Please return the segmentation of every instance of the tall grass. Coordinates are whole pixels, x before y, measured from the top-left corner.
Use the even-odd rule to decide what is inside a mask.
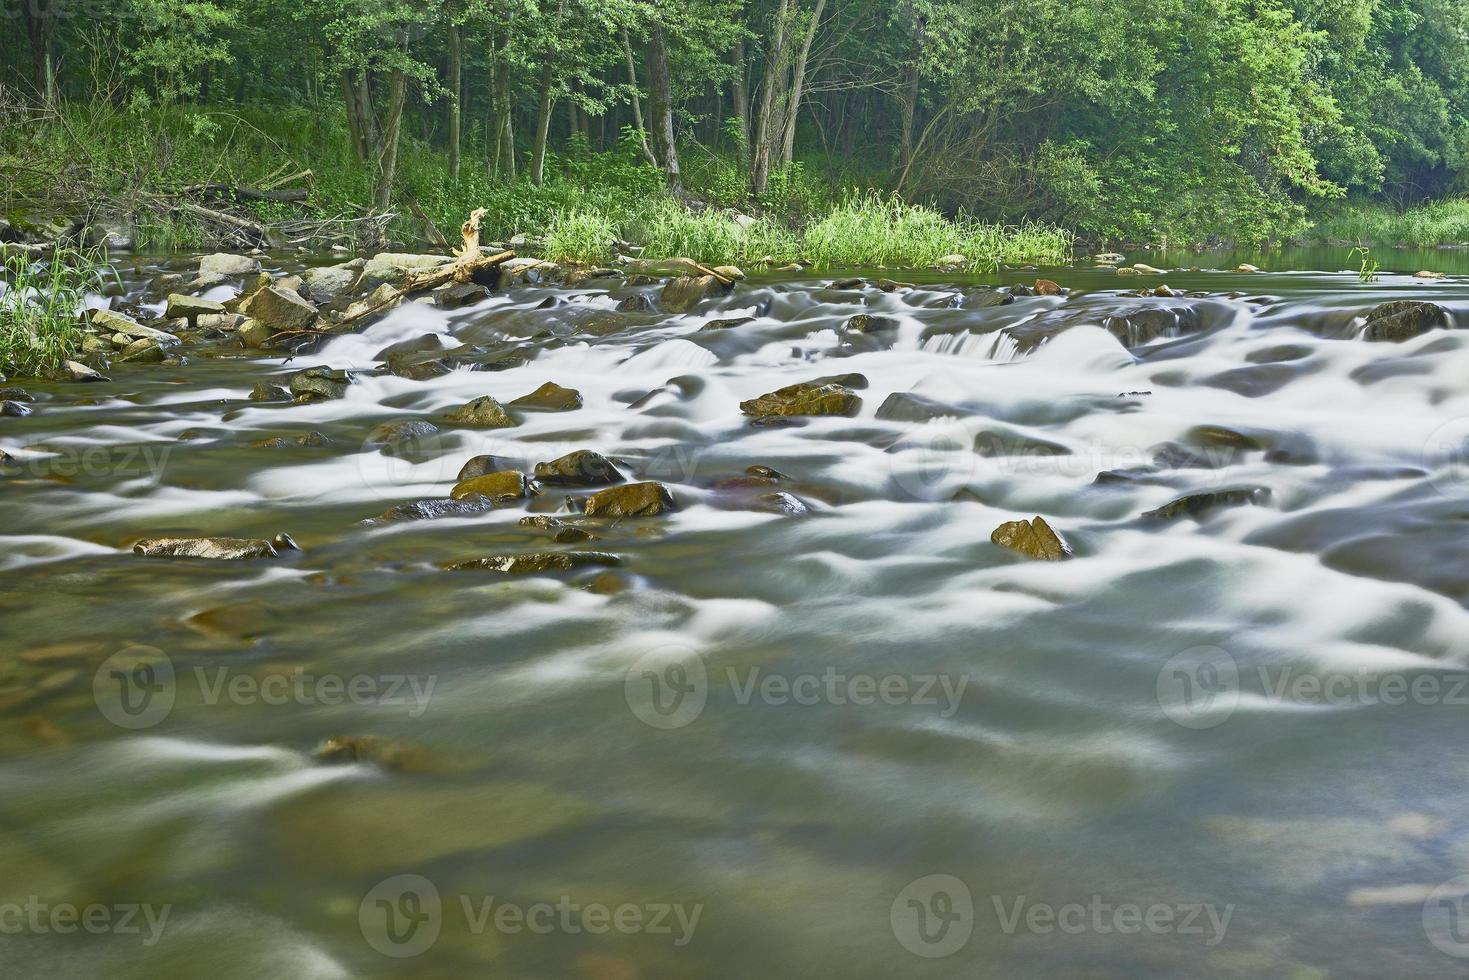
[[[801,232],[769,217],[754,219],[726,211],[693,211],[668,198],[655,199],[622,214],[588,207],[563,211],[552,220],[545,243],[546,256],[558,261],[602,261],[608,258],[608,246],[614,238],[625,238],[644,246],[647,257],[686,257],[706,263],[806,262],[821,268],[909,268],[935,265],[958,254],[970,269],[996,269],[1002,262],[1056,264],[1067,261],[1073,243],[1069,233],[1047,225],[1005,226],[981,222],[965,216],[952,219],[928,207],[867,195],[836,205]]]
[[[1439,201],[1402,211],[1396,211],[1383,205],[1372,204],[1352,206],[1317,222],[1311,237],[1324,242],[1341,242],[1382,246],[1431,247],[1440,245],[1469,243],[1469,199],[1459,198]]]
[[[86,293],[103,287],[109,272],[102,255],[95,250],[61,249],[43,260],[22,254],[6,257],[3,277],[0,281],[0,369],[9,374],[39,377],[56,371],[64,361],[77,356],[84,333],[79,316]]]

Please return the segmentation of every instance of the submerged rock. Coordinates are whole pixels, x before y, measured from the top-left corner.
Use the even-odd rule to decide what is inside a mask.
[[[1185,516],[1201,519],[1217,509],[1254,504],[1262,504],[1269,500],[1270,492],[1266,487],[1254,488],[1239,488],[1185,495],[1155,509],[1144,512],[1141,517],[1159,520],[1170,520]]]
[[[992,543],[1024,554],[1031,558],[1050,561],[1062,560],[1071,556],[1069,547],[1041,516],[1036,516],[1031,521],[1019,520],[1007,522],[999,526],[991,535]]]
[[[1401,342],[1415,337],[1434,329],[1447,329],[1453,326],[1449,311],[1443,307],[1433,303],[1414,301],[1395,301],[1379,305],[1365,314],[1363,337],[1369,341]]]
[[[831,416],[855,416],[860,409],[863,400],[844,385],[818,381],[794,384],[740,403],[741,412],[752,417]]]
[[[532,392],[511,401],[508,407],[536,411],[559,412],[572,411],[581,408],[583,404],[580,392],[574,389],[565,388],[552,382],[547,382]]]
[[[700,327],[700,332],[722,330],[740,326],[755,321],[755,317],[744,316],[711,320]]]
[[[140,540],[133,545],[134,554],[147,557],[175,558],[180,557],[219,560],[246,560],[277,557],[284,551],[300,551],[299,547],[288,534],[282,533],[269,540],[222,537],[149,538]]]
[[[508,555],[496,555],[447,563],[442,567],[452,571],[491,571],[510,574],[531,574],[545,572],[565,572],[590,567],[614,567],[621,564],[621,559],[613,554],[601,552],[554,552]]]
[[[617,518],[654,516],[677,509],[677,502],[667,487],[657,482],[642,482],[613,487],[599,492],[587,498],[584,511],[587,516]]]
[[[321,448],[331,445],[331,440],[321,432],[315,430],[293,437],[285,436],[259,439],[250,443],[252,448],[259,448],[276,449],[297,447],[306,448]]]
[[[887,317],[870,314],[857,314],[847,319],[843,325],[843,329],[850,332],[871,333],[894,330],[898,326],[897,321]]]
[[[578,450],[549,462],[537,463],[534,469],[535,479],[549,485],[580,486],[591,486],[622,482],[624,478],[611,461],[598,453],[588,450]]]
[[[417,419],[397,420],[378,424],[370,430],[364,442],[365,447],[378,449],[386,455],[403,455],[406,451],[416,448],[420,441],[435,435],[439,432],[438,428],[430,422]]]
[[[476,495],[483,496],[495,501],[524,498],[529,495],[527,481],[524,473],[517,470],[504,470],[470,478],[455,485],[451,491],[450,498],[457,500]]]
[[[481,396],[443,415],[445,421],[456,425],[489,428],[506,428],[518,426],[520,422],[509,414],[497,400],[490,396]]]

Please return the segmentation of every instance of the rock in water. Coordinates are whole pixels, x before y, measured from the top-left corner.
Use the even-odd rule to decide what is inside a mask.
[[[241,255],[226,253],[215,253],[201,258],[199,269],[199,274],[214,274],[228,276],[246,275],[259,272],[262,268],[258,260]]]
[[[495,508],[495,501],[483,496],[469,496],[463,499],[431,498],[396,505],[383,512],[376,520],[386,522],[429,520],[450,517],[469,517]]]
[[[166,316],[171,319],[182,318],[193,321],[200,315],[219,315],[227,313],[223,304],[215,301],[174,293],[167,296]]]
[[[89,367],[76,361],[67,360],[63,362],[60,371],[61,376],[67,380],[87,383],[108,382],[110,379]]]
[[[572,411],[581,408],[583,403],[580,393],[576,390],[562,387],[552,382],[547,382],[533,392],[515,399],[509,403],[509,407],[528,410],[554,412]]]
[[[380,423],[370,430],[364,442],[365,448],[376,448],[385,455],[398,456],[407,456],[416,455],[422,442],[436,435],[439,429],[428,421],[416,420],[402,420]]]
[[[1053,281],[1039,278],[1035,280],[1033,288],[1037,296],[1064,296],[1064,291],[1060,285]]]
[[[527,482],[524,473],[516,470],[506,470],[486,474],[462,481],[455,485],[450,494],[451,499],[459,500],[475,495],[483,496],[495,501],[522,498],[528,496]]]
[[[345,370],[314,367],[303,370],[290,378],[290,391],[298,400],[305,401],[336,399],[343,397],[355,379]]]
[[[481,396],[445,414],[444,420],[455,425],[489,428],[505,428],[518,426],[519,422],[506,412],[505,408],[497,400],[490,396]]]
[[[1158,520],[1170,520],[1183,516],[1201,519],[1213,511],[1221,508],[1263,503],[1269,499],[1270,491],[1266,488],[1240,488],[1186,495],[1153,510],[1144,512],[1141,516]]]
[[[770,393],[739,403],[743,414],[758,418],[777,416],[854,416],[860,409],[862,400],[845,385],[834,383],[805,382],[787,386]]]
[[[169,538],[142,539],[134,544],[133,552],[139,556],[171,558],[200,558],[216,560],[246,560],[278,557],[282,551],[296,551],[301,550],[288,534],[282,533],[269,540],[221,537]]]
[[[862,333],[875,333],[895,329],[898,322],[890,318],[871,314],[857,314],[847,319],[842,328],[847,331]]]
[[[586,516],[618,518],[654,516],[677,509],[677,502],[666,486],[656,482],[644,482],[613,487],[594,494],[587,499],[585,509]]]
[[[488,297],[490,292],[485,286],[474,283],[452,283],[433,291],[433,298],[436,306],[442,309],[452,310],[476,303]]]
[[[534,469],[535,479],[548,485],[591,486],[622,482],[624,478],[611,461],[598,453],[588,450],[578,450],[549,462],[537,463]]]
[[[721,290],[720,281],[710,274],[703,276],[681,276],[670,281],[665,285],[660,296],[660,305],[667,311],[673,313],[687,313],[696,308],[703,299],[716,294]]]
[[[446,570],[462,571],[467,570],[490,571],[512,574],[527,574],[569,571],[589,567],[613,567],[621,564],[621,559],[616,555],[600,552],[559,552],[555,553],[533,553],[513,555],[497,555],[448,563],[443,566]]]
[[[1070,549],[1042,517],[1037,516],[1030,521],[1020,520],[1005,522],[992,533],[991,540],[994,544],[1019,552],[1035,559],[1055,561],[1071,557]]]
[[[293,400],[291,394],[285,388],[265,382],[257,382],[249,397],[250,401],[265,402],[289,402]]]
[[[314,325],[318,316],[317,308],[295,292],[276,285],[272,285],[258,291],[240,306],[240,312],[263,324],[274,332],[289,332],[306,330]]]
[[[361,259],[339,265],[309,268],[302,273],[303,284],[315,302],[328,303],[334,301],[337,297],[354,289],[360,282],[363,276]]]
[[[1449,311],[1437,304],[1415,301],[1395,301],[1382,304],[1365,314],[1364,338],[1369,341],[1401,342],[1435,329],[1453,327]]]

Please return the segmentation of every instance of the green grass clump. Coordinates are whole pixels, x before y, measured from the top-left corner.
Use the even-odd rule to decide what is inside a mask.
[[[970,269],[997,269],[1001,262],[1059,264],[1069,257],[1073,237],[1063,230],[1040,224],[1009,226],[983,222],[962,214],[952,219],[931,208],[871,194],[850,199],[804,230],[803,256],[820,267],[912,267],[933,265],[948,256],[963,255]]]
[[[1377,204],[1352,206],[1319,221],[1313,230],[1312,237],[1323,242],[1347,242],[1381,246],[1432,247],[1440,245],[1469,243],[1469,199],[1458,198],[1440,201],[1401,211]]]
[[[93,250],[62,249],[42,260],[24,255],[9,256],[4,263],[3,291],[0,295],[0,366],[5,373],[31,377],[54,373],[67,360],[77,357],[84,333],[79,316],[86,293],[103,287],[108,272],[101,254]]]

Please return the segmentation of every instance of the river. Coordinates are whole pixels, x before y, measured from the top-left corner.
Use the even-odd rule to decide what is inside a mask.
[[[1344,249],[1248,255],[1128,255],[1170,272],[1127,279],[1090,265],[982,276],[864,270],[757,276],[685,315],[615,309],[643,285],[521,286],[451,312],[415,303],[287,363],[220,345],[185,349],[186,366],[113,364],[110,384],[28,384],[31,414],[0,423],[0,651],[0,973],[7,977],[838,978],[1453,978],[1465,973],[1469,756],[1461,763],[1469,657],[1469,332],[1437,330],[1397,344],[1362,340],[1357,315],[1392,299],[1437,302],[1469,326],[1469,252],[1379,252],[1380,277],[1361,283]],[[582,448],[606,455],[630,478],[665,483],[677,510],[590,526],[592,539],[567,544],[522,517],[574,519],[563,488],[482,512],[420,520],[378,519],[397,504],[446,496],[467,459],[489,453],[522,470]],[[751,425],[738,403],[792,383],[856,373],[860,410],[788,426]],[[240,562],[140,557],[131,544],[160,534],[269,538],[285,531],[301,549]],[[507,403],[549,381],[580,392],[580,409],[523,413],[514,429],[460,429],[442,415],[481,394]],[[480,348],[480,364],[422,380],[374,373],[383,348],[427,335]],[[444,570],[443,563],[496,554],[605,551],[621,564],[536,575]],[[353,372],[345,397],[308,404],[251,402],[250,390],[317,365]],[[990,542],[1002,522],[1043,515],[1075,553],[1068,561],[1033,561]],[[1214,508],[1168,520],[1143,516],[1186,494],[1244,491]],[[129,299],[186,258],[120,263]],[[994,288],[1041,277],[1070,291],[994,305]],[[372,427],[406,418],[439,426],[382,452]],[[846,276],[906,280],[912,288],[831,287]],[[844,326],[857,313],[887,318],[869,333]],[[303,260],[274,256],[266,268],[292,273]],[[1165,283],[1180,296],[1124,296]]]

